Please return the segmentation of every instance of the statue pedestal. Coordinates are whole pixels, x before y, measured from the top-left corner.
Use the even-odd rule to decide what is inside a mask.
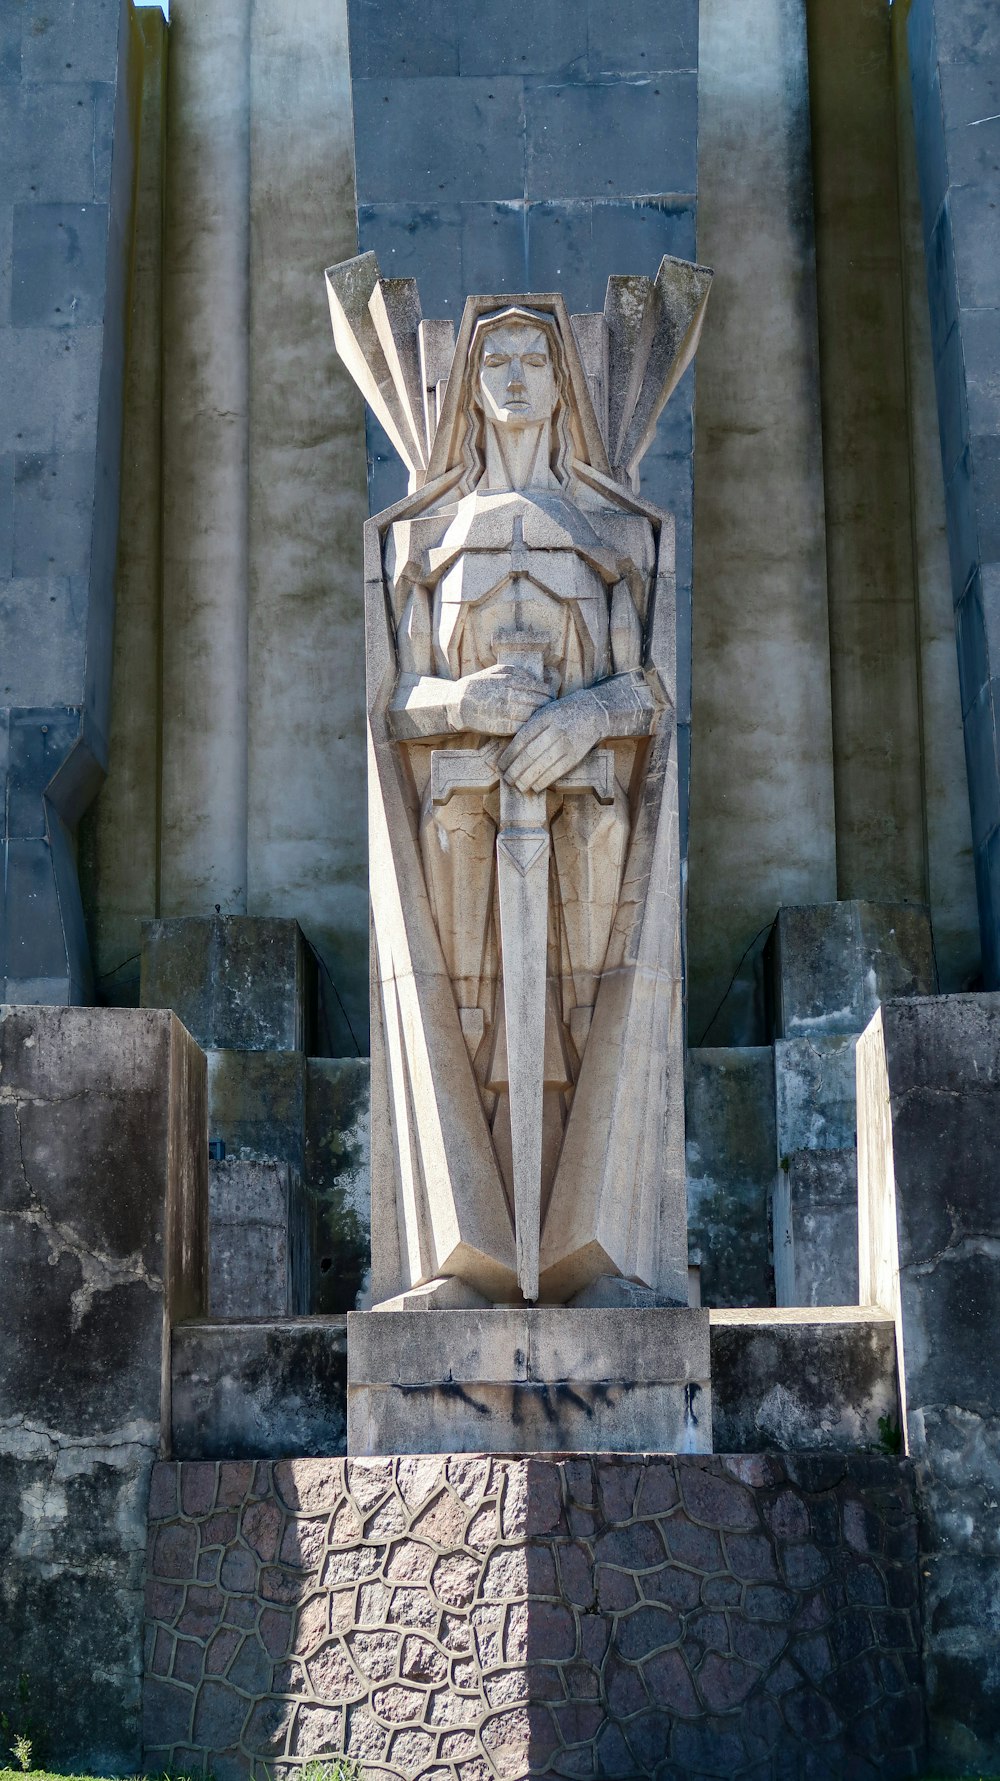
[[[711,1453],[712,1447],[709,1315],[701,1309],[538,1307],[358,1312],[348,1316],[348,1452],[353,1456],[471,1452],[522,1453],[584,1451]]]

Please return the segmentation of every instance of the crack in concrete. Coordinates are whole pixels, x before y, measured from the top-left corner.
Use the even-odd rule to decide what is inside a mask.
[[[41,1202],[30,1181],[26,1166],[21,1116],[21,1106],[45,1104],[19,1097],[10,1090],[0,1091],[0,1100],[11,1106],[17,1131],[19,1164],[24,1187],[30,1202],[28,1208],[12,1210],[10,1218],[36,1228],[47,1240],[52,1266],[66,1253],[79,1263],[83,1280],[70,1296],[71,1328],[75,1333],[89,1314],[95,1297],[122,1285],[142,1284],[155,1294],[163,1291],[163,1278],[146,1267],[138,1250],[125,1257],[116,1257],[85,1244],[71,1226],[55,1218]],[[85,1095],[73,1095],[66,1100],[84,1099]]]

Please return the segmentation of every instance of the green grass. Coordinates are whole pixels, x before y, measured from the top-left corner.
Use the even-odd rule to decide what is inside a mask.
[[[315,1761],[305,1764],[299,1772],[300,1781],[365,1781],[360,1765],[347,1758],[334,1758],[328,1761]],[[33,1769],[25,1770],[19,1767],[0,1768],[0,1781],[111,1781],[106,1777],[75,1776],[71,1778],[47,1770]],[[163,1772],[147,1777],[131,1777],[128,1781],[213,1781],[212,1777],[199,1772],[194,1775],[169,1772]],[[262,1781],[266,1781],[269,1773],[262,1765],[261,1772]]]

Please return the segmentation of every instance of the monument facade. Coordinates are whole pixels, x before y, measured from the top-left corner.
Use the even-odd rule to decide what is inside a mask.
[[[450,323],[422,321],[415,281],[382,279],[373,253],[327,272],[336,347],[409,469],[409,496],[369,521],[366,536],[370,836],[373,925],[373,1128],[391,1134],[391,1153],[373,1180],[376,1275],[383,1299],[419,1289],[428,1304],[489,1304],[610,1302],[599,1282],[631,1280],[663,1304],[687,1304],[680,881],[677,809],[675,593],[672,521],[638,497],[638,469],[663,405],[696,351],[712,276],[706,269],[665,257],[655,278],[611,278],[604,314],[570,317],[560,295],[469,296],[456,340]]]

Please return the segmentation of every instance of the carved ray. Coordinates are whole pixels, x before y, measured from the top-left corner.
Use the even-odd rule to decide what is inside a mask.
[[[610,333],[610,370],[609,452],[616,471],[634,481],[641,461],[652,442],[660,412],[694,356],[700,336],[713,275],[709,269],[665,255],[654,280],[633,277],[609,279],[605,311]]]
[[[340,357],[410,472],[412,487],[421,483],[426,466],[426,450],[423,439],[423,406],[416,360],[416,344],[403,333],[398,339],[393,324],[403,329],[416,304],[418,321],[419,308],[414,281],[381,281],[376,254],[369,252],[327,270],[326,280],[335,344]],[[412,297],[404,288],[412,285]]]

